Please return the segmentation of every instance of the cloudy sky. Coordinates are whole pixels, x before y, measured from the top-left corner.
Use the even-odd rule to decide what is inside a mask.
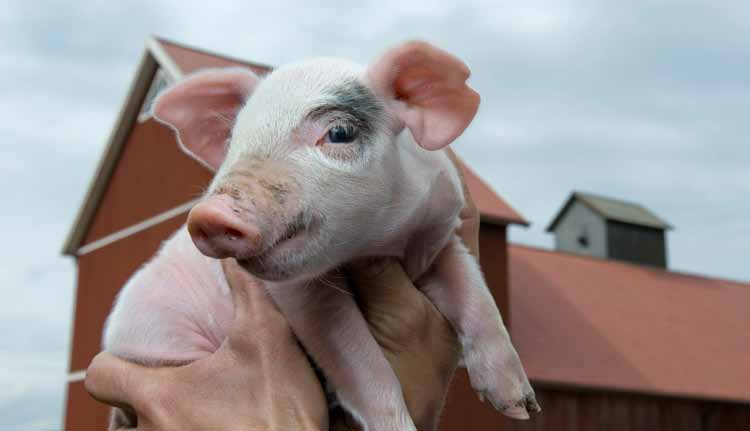
[[[135,69],[147,35],[154,34],[239,57],[275,65],[319,55],[342,56],[364,62],[389,45],[407,38],[426,39],[463,58],[473,70],[472,84],[484,97],[479,115],[455,148],[498,192],[533,223],[529,229],[513,228],[513,241],[550,248],[552,241],[542,230],[573,188],[641,202],[677,227],[669,236],[670,265],[673,269],[741,280],[750,280],[750,198],[750,3],[743,1],[463,1],[437,7],[431,2],[392,0],[319,3],[316,7],[284,1],[256,2],[185,1],[71,2],[8,0],[0,11],[0,96],[1,225],[5,245],[0,252],[0,430],[61,429],[74,285],[74,262],[60,256],[60,248],[84,194]]]

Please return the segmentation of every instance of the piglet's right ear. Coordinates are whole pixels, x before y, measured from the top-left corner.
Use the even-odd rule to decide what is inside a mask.
[[[188,77],[160,94],[153,104],[152,113],[156,119],[174,129],[182,149],[212,170],[217,170],[225,158],[228,140],[237,115],[247,99],[259,82],[259,77],[247,69],[229,68],[209,70]]]

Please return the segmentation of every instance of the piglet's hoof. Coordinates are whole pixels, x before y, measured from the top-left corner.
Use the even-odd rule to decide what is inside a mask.
[[[521,420],[529,419],[529,412],[540,412],[541,410],[517,354],[510,343],[501,340],[493,342],[481,341],[464,347],[464,361],[469,374],[472,387],[478,394],[481,401],[488,400],[496,410],[509,417]]]

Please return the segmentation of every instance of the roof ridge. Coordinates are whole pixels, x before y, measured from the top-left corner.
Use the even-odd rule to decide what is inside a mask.
[[[579,190],[572,190],[562,206],[557,212],[546,229],[547,232],[552,232],[574,202],[578,201],[606,220],[620,222],[639,226],[665,230],[671,230],[675,228],[658,214],[641,203]]]
[[[653,212],[638,202],[619,198],[612,197],[597,193],[578,190],[573,190],[574,195],[587,197],[625,204],[639,207],[650,212]]]
[[[743,286],[750,288],[750,281],[739,280],[722,277],[714,277],[703,274],[692,273],[685,271],[678,271],[662,268],[628,262],[585,255],[526,244],[517,243],[508,241],[509,248],[522,248],[535,251],[558,255],[562,257],[576,258],[602,264],[619,265],[632,268],[649,270],[650,271],[672,275],[731,283]]]

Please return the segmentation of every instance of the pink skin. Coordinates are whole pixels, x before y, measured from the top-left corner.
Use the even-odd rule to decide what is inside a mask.
[[[522,420],[539,407],[475,259],[469,255],[454,234],[464,200],[456,169],[441,150],[466,129],[478,109],[479,97],[465,82],[470,72],[460,60],[423,42],[410,42],[390,50],[365,70],[340,60],[321,60],[280,68],[263,81],[248,72],[235,69],[209,72],[184,80],[157,99],[153,114],[176,131],[184,150],[218,172],[203,201],[190,212],[187,228],[194,244],[192,248],[185,230],[178,232],[124,288],[109,319],[104,344],[106,349],[129,359],[151,364],[192,361],[216,349],[231,322],[231,299],[216,258],[234,257],[264,285],[309,353],[321,367],[342,405],[368,430],[414,430],[398,380],[369,331],[347,288],[324,275],[351,260],[366,256],[395,256],[403,260],[405,269],[452,324],[463,346],[465,360],[474,388],[504,414]],[[349,141],[332,138],[329,129],[355,124],[357,131]]]

